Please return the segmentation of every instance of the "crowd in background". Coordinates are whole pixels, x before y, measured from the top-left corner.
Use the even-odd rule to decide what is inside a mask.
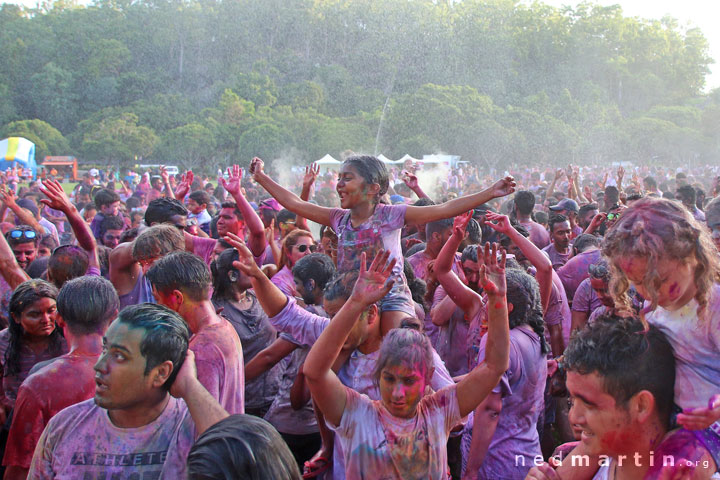
[[[505,172],[470,165],[432,166],[410,161],[391,169],[373,156],[349,155],[338,171],[321,172],[317,164],[271,176],[257,157],[247,170],[234,166],[212,178],[187,172],[171,176],[165,168],[139,173],[92,169],[67,191],[51,176],[33,181],[14,169],[0,174],[0,345],[2,446],[4,478],[267,478],[402,479],[712,478],[720,461],[720,166],[676,169],[632,165],[554,168],[508,166]],[[590,460],[583,466],[561,460],[579,456]]]

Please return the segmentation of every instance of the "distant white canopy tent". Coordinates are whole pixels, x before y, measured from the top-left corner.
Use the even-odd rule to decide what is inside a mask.
[[[382,154],[381,154],[376,157],[380,160],[380,161],[387,164],[391,164],[395,163],[395,162]]]
[[[332,169],[337,171],[342,163],[334,158],[329,154],[327,154],[315,162],[319,165],[321,170],[326,171]]]
[[[408,154],[406,154],[398,160],[393,163],[399,163],[401,164],[408,160],[409,160],[413,162],[418,162],[418,159],[417,159],[413,157]]]

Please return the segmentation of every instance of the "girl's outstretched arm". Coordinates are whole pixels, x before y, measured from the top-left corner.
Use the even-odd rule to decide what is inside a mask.
[[[302,200],[296,195],[278,184],[263,171],[264,163],[260,158],[254,157],[249,168],[254,180],[258,183],[284,207],[296,214],[320,224],[330,226],[330,217],[332,209],[313,204]]]
[[[489,188],[477,193],[460,197],[441,204],[421,207],[413,206],[408,206],[406,211],[405,220],[406,224],[427,223],[441,219],[453,217],[472,209],[495,198],[502,197],[514,192],[515,184],[513,177],[508,176],[498,181]]]
[[[434,264],[434,270],[438,280],[456,306],[458,306],[471,319],[482,305],[482,298],[475,292],[466,286],[451,269],[452,263],[455,253],[463,239],[466,227],[469,221],[472,217],[472,210],[456,217],[453,226],[453,233],[441,250]]]
[[[484,251],[484,262],[480,270],[480,280],[488,297],[488,337],[485,354],[485,360],[472,370],[457,386],[457,394],[460,416],[464,417],[477,407],[490,393],[500,380],[509,365],[509,325],[506,292],[505,264],[506,254],[502,251],[502,258],[498,260],[497,255],[497,244],[493,244],[492,250],[487,242]]]
[[[350,297],[326,328],[312,347],[305,361],[303,371],[310,388],[313,399],[328,420],[334,425],[339,426],[346,404],[346,388],[331,369],[349,334],[365,309],[381,299],[389,292],[393,282],[388,280],[395,262],[394,258],[388,263],[389,251],[382,251],[376,256],[369,269],[366,269],[365,252],[361,254],[360,274]]]

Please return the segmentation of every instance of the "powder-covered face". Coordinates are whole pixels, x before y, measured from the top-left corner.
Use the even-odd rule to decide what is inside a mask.
[[[364,201],[368,200],[368,185],[363,178],[355,168],[349,165],[343,165],[339,175],[338,182],[336,186],[336,190],[340,198],[340,202],[341,208],[348,209],[352,208]]]
[[[379,386],[382,401],[384,406],[392,415],[402,418],[412,418],[416,413],[416,409],[426,389],[426,373],[422,365],[418,364],[410,366],[403,363],[398,365],[386,365],[380,373]]]
[[[584,453],[592,455],[605,455],[612,456],[624,454],[631,448],[638,435],[628,410],[617,404],[614,398],[605,391],[603,380],[597,373],[582,375],[573,371],[568,371],[566,384],[572,403],[568,418],[573,426],[581,431],[581,441],[584,446]]]
[[[665,257],[658,260],[656,270],[661,283],[657,289],[658,299],[658,305],[670,311],[677,310],[692,300],[697,292],[694,277],[697,260],[693,257],[684,262]],[[620,268],[641,296],[647,299],[651,298],[650,291],[642,284],[648,268],[647,258],[639,257],[629,257],[621,260]]]

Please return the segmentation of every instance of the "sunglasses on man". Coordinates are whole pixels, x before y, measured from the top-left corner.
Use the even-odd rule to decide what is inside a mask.
[[[31,240],[36,238],[37,236],[36,232],[32,230],[12,230],[10,233],[10,238],[15,239],[25,238]]]

